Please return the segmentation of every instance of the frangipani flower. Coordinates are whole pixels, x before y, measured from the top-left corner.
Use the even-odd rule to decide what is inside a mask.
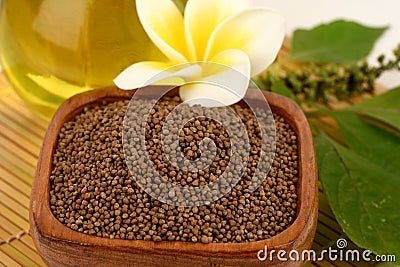
[[[180,95],[183,101],[190,101],[194,104],[196,99],[211,97],[219,101],[224,105],[229,105],[237,102],[243,97],[247,89],[250,77],[254,76],[262,72],[274,61],[283,41],[284,33],[284,21],[281,15],[271,9],[251,6],[251,0],[188,0],[183,16],[171,0],[136,0],[136,6],[139,18],[147,34],[168,60],[167,62],[158,62],[150,61],[133,64],[122,72],[114,81],[117,86],[122,89],[133,89],[146,86],[170,78],[180,78],[182,82],[180,89]],[[222,82],[229,87],[228,91],[212,84],[218,84]],[[246,79],[245,83],[242,78],[237,79],[237,72]],[[215,66],[226,66],[224,68]]]

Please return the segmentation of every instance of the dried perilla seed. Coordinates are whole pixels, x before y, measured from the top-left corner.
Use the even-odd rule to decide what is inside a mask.
[[[102,237],[138,240],[204,242],[246,242],[269,238],[281,232],[289,226],[295,219],[297,207],[297,139],[294,132],[281,116],[275,114],[276,128],[276,151],[274,160],[267,178],[257,190],[251,193],[247,188],[252,176],[259,152],[259,135],[251,110],[234,105],[235,110],[245,123],[251,145],[251,153],[244,176],[229,194],[210,204],[197,207],[176,207],[162,203],[152,198],[138,186],[126,166],[122,145],[123,120],[128,101],[120,101],[87,108],[72,121],[65,124],[60,132],[54,157],[51,178],[50,203],[52,212],[59,221],[73,230]],[[199,186],[215,180],[226,168],[225,164],[230,160],[229,136],[218,123],[210,119],[201,119],[190,121],[179,134],[181,149],[187,158],[192,160],[199,157],[199,141],[206,136],[212,138],[216,144],[217,156],[208,169],[189,174],[173,168],[165,162],[158,141],[154,142],[154,137],[160,133],[162,120],[180,101],[178,97],[160,100],[152,112],[146,133],[146,144],[150,150],[154,150],[153,162],[162,176],[171,182],[185,186]]]

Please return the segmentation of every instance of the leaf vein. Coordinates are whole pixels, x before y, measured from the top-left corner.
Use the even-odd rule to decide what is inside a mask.
[[[369,221],[372,221],[371,216],[368,211],[364,204],[362,195],[360,191],[358,190],[351,172],[344,160],[341,156],[335,145],[333,144],[329,138],[327,138],[327,140],[330,144],[335,154],[336,154],[340,161],[344,169],[353,185],[354,188],[360,200],[360,205],[365,214],[369,219]],[[381,240],[381,242],[386,248],[387,246],[387,245],[381,235],[378,235],[379,240]],[[372,227],[374,228],[376,233],[380,232],[376,227],[374,223],[371,223]],[[343,179],[343,178],[344,177],[340,178]]]

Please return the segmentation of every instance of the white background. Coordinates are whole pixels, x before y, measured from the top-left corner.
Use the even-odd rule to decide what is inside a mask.
[[[377,57],[384,52],[388,57],[392,54],[391,52],[400,42],[400,0],[305,0],[254,0],[256,5],[267,6],[275,9],[281,12],[287,20],[286,34],[290,36],[295,29],[302,28],[308,29],[322,23],[327,23],[337,19],[342,19],[351,20],[367,26],[377,27],[388,26],[390,27],[377,42],[369,58],[369,62],[374,64]],[[379,82],[390,88],[400,85],[400,72],[392,72],[379,79]]]

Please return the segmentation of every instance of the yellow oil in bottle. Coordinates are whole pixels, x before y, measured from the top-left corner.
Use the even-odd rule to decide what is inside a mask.
[[[135,62],[147,60],[163,60],[164,56],[151,42],[144,31],[138,19],[134,0],[3,0],[3,4],[0,18],[0,55],[3,68],[9,80],[19,95],[36,111],[48,118],[52,116],[57,107],[66,99],[73,95],[86,90],[112,85],[112,80],[124,69]]]

